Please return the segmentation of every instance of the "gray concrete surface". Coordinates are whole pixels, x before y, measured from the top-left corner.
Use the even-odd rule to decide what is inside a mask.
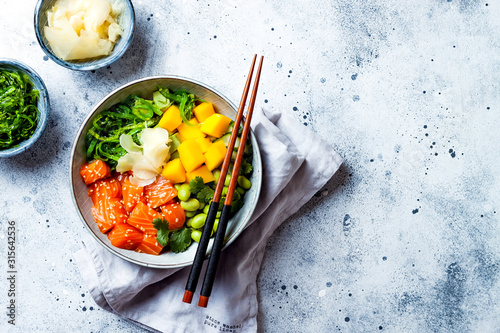
[[[499,112],[500,108],[500,5],[499,1],[435,0],[411,1],[211,1],[134,1],[138,25],[133,44],[123,58],[111,66],[93,73],[72,72],[47,60],[37,43],[32,26],[35,0],[12,1],[0,0],[0,57],[16,58],[32,66],[43,78],[49,90],[52,108],[50,121],[39,143],[19,157],[0,160],[0,258],[3,268],[7,260],[7,220],[17,221],[18,267],[17,327],[8,326],[6,315],[0,319],[0,331],[25,332],[139,332],[143,330],[97,307],[83,284],[72,257],[85,230],[74,209],[68,183],[69,150],[79,124],[94,105],[111,90],[131,80],[153,74],[177,74],[206,82],[237,102],[252,54],[266,55],[257,105],[290,114],[324,137],[346,160],[340,171],[315,198],[279,228],[269,243],[259,279],[259,323],[261,332],[500,332],[500,228],[499,224],[500,178]],[[5,309],[7,298],[6,268],[1,269],[0,306]]]

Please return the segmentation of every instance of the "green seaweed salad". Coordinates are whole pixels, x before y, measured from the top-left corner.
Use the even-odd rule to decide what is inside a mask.
[[[33,84],[25,73],[13,70],[4,69],[0,69],[0,150],[5,150],[16,147],[22,142],[30,138],[35,132],[38,123],[39,115],[39,111],[37,107],[39,98],[39,91],[35,89]]]
[[[167,89],[159,88],[153,94],[153,100],[148,100],[135,95],[131,95],[122,102],[114,105],[108,110],[102,112],[93,120],[92,125],[87,132],[86,139],[86,157],[88,161],[95,159],[104,160],[113,171],[115,169],[119,158],[126,154],[126,150],[120,146],[120,138],[121,134],[126,134],[131,135],[136,144],[140,144],[138,135],[145,128],[150,128],[156,126],[160,120],[163,113],[161,110],[166,108],[173,104],[178,105],[182,120],[187,123],[192,116],[192,111],[196,101],[203,101],[192,94],[182,91],[178,91],[172,92]]]

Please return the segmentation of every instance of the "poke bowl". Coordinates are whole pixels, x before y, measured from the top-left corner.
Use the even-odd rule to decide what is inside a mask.
[[[175,76],[155,76],[135,80],[116,89],[103,98],[91,111],[81,125],[73,143],[70,161],[70,180],[72,197],[78,213],[84,225],[96,241],[113,254],[125,260],[139,265],[157,268],[172,268],[190,266],[193,262],[198,244],[195,233],[201,234],[200,217],[210,202],[210,189],[215,187],[220,159],[213,160],[215,146],[224,148],[225,138],[229,134],[237,109],[233,103],[217,91],[205,84],[191,79]],[[262,179],[262,166],[258,143],[251,131],[244,153],[250,158],[243,178],[240,199],[226,230],[225,247],[232,243],[241,233],[249,222],[258,201]],[[118,149],[106,151],[103,145],[96,148],[96,138],[106,141],[94,131],[111,121],[102,118],[113,112],[129,112],[138,104],[147,106],[132,112],[148,113],[157,121],[145,120],[136,124],[140,129],[131,134],[129,144],[125,144],[127,135],[120,135]],[[148,133],[156,132],[166,135],[169,154],[157,176],[153,174],[153,180],[142,180],[142,169],[133,169],[129,164],[131,157],[146,155]],[[176,96],[187,96],[192,99],[193,114],[173,125],[165,123],[165,118],[174,119],[172,112],[182,113],[190,102],[181,101],[182,106],[175,104]],[[123,214],[115,213],[110,215],[113,219],[101,218],[106,215],[100,207],[118,205],[127,211]],[[221,119],[230,124],[218,133],[211,132],[213,128],[207,129],[214,118]],[[107,181],[109,198],[100,200],[96,184]],[[134,201],[129,195],[131,187],[140,189],[143,196]],[[170,220],[172,211],[180,211],[179,206],[185,209],[183,217]],[[109,195],[109,181],[119,188],[120,195]],[[193,162],[199,154],[198,146],[205,158],[203,164]],[[103,162],[109,169],[100,169],[93,167],[90,173],[84,170]],[[116,240],[117,234],[128,236],[127,240]],[[118,151],[119,158],[110,156],[110,151]],[[210,254],[213,242],[211,238],[206,255]],[[158,105],[154,113],[147,110],[152,105]],[[180,218],[182,226],[172,227]],[[185,240],[181,249],[178,242],[180,238]],[[209,145],[203,149],[201,141]],[[166,100],[171,105],[160,105]],[[194,202],[197,207],[187,207]],[[150,248],[156,249],[156,253],[151,253]],[[192,239],[187,243],[188,233]],[[162,193],[153,192],[162,188]],[[129,117],[122,114],[120,119]],[[122,216],[116,221],[116,215]],[[199,134],[200,128],[204,135]],[[166,192],[168,197],[163,200]]]

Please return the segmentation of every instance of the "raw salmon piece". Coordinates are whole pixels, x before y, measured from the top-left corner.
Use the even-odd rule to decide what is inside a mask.
[[[94,205],[96,205],[99,200],[106,198],[110,199],[113,198],[121,198],[122,192],[122,188],[120,183],[117,179],[113,178],[109,178],[105,179],[99,180],[90,185],[88,189],[88,194],[91,198]]]
[[[161,208],[163,218],[168,222],[169,226],[169,230],[179,229],[184,225],[185,219],[185,210],[181,207],[179,203],[175,202],[170,202],[159,207]]]
[[[92,212],[94,219],[98,225],[99,228],[102,233],[105,233],[112,228],[115,224],[122,224],[126,223],[128,217],[124,207],[120,199],[116,198],[104,198],[99,200],[96,205],[92,207]]]
[[[161,214],[156,211],[144,203],[145,202],[139,201],[131,213],[127,221],[127,223],[147,234],[151,234],[156,235],[157,231],[152,222],[156,218],[161,218]]]
[[[94,161],[83,165],[80,170],[80,174],[87,185],[91,184],[100,179],[106,178],[111,176],[111,171],[109,167],[106,163],[100,160],[96,160]]]
[[[138,202],[144,201],[144,187],[132,184],[129,179],[129,177],[123,178],[122,187],[123,201],[126,211],[129,213],[134,209]]]
[[[156,180],[151,184],[144,187],[144,194],[147,202],[150,207],[156,208],[166,203],[171,200],[177,196],[177,191],[171,182],[166,180],[162,177],[158,176]]]
[[[141,243],[135,250],[136,252],[157,255],[162,251],[163,247],[158,243],[156,239],[156,235],[146,234],[145,234],[143,239]]]
[[[142,241],[144,236],[142,232],[128,224],[124,223],[125,224],[116,224],[113,228],[108,234],[108,238],[113,246],[124,249],[130,250],[134,250]]]

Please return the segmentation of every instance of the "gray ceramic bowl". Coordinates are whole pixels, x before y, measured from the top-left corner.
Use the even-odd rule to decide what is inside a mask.
[[[196,251],[197,243],[193,243],[186,252],[176,254],[171,252],[167,252],[157,256],[117,248],[111,245],[106,235],[100,232],[91,214],[92,203],[87,194],[87,188],[79,173],[80,168],[85,162],[85,134],[91,125],[94,118],[101,112],[108,109],[113,105],[122,101],[131,94],[136,94],[145,98],[152,99],[152,94],[158,86],[176,90],[184,90],[194,94],[201,99],[212,102],[217,112],[234,119],[237,110],[234,104],[221,94],[204,84],[193,80],[175,76],[159,76],[157,77],[148,77],[131,82],[115,90],[102,99],[93,109],[83,122],[73,144],[70,163],[70,176],[73,200],[85,226],[99,243],[112,253],[130,262],[145,266],[160,268],[171,268],[187,266],[192,264]],[[260,192],[262,177],[262,170],[261,159],[257,141],[251,132],[251,140],[253,148],[253,173],[251,178],[252,186],[244,198],[244,205],[240,210],[229,222],[226,237],[226,246],[233,242],[243,230],[249,221],[257,203]],[[207,255],[211,252],[213,238],[207,251]]]
[[[30,67],[16,60],[10,59],[4,59],[0,58],[0,69],[7,69],[20,71],[28,75],[35,89],[39,91],[39,100],[37,105],[39,112],[39,118],[36,130],[30,138],[13,148],[5,150],[0,150],[0,157],[8,157],[16,155],[26,150],[38,140],[45,128],[49,115],[49,96],[45,85],[40,76]]]
[[[114,62],[122,56],[128,48],[131,43],[135,26],[135,15],[133,6],[131,0],[119,0],[125,4],[122,12],[119,17],[119,22],[124,32],[118,42],[116,43],[112,52],[109,56],[90,60],[85,60],[65,61],[57,57],[52,51],[49,43],[44,34],[44,28],[47,24],[47,17],[46,12],[54,5],[57,0],[38,0],[35,10],[34,19],[34,24],[36,36],[39,43],[44,52],[56,63],[64,67],[74,70],[86,71],[93,70],[108,66]]]

